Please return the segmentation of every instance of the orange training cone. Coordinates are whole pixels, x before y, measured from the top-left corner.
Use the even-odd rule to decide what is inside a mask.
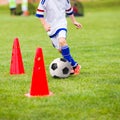
[[[26,94],[26,96],[30,97],[34,96],[32,97],[37,96],[42,96],[40,97],[45,96],[49,96],[53,94],[49,91],[48,87],[46,73],[44,63],[43,54],[42,52],[42,48],[37,48],[36,53],[35,59],[34,62],[34,66],[33,70],[32,81],[31,86],[30,93]]]
[[[23,74],[24,72],[24,68],[22,58],[20,47],[18,38],[15,38],[14,40],[12,52],[11,62],[10,69],[10,74]]]

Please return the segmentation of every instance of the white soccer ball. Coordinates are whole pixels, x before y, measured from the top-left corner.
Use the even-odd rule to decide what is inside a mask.
[[[71,65],[70,64],[66,59],[62,58],[58,58],[54,59],[51,63],[49,67],[49,70],[52,77],[57,78],[65,78],[69,76],[71,71]]]

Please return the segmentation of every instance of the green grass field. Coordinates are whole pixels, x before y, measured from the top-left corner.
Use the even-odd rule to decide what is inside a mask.
[[[35,16],[24,17],[22,16],[13,17],[9,15],[9,10],[4,6],[0,8],[0,120],[120,120],[120,21],[120,9],[117,3],[109,6],[105,2],[105,6],[96,8],[90,7],[91,3],[85,3],[85,17],[75,18],[84,25],[82,30],[78,30],[73,26],[68,18],[68,36],[67,41],[71,48],[71,53],[73,56],[82,66],[81,73],[79,76],[71,76],[65,79],[55,79],[50,76],[49,71],[49,65],[52,61],[52,60],[61,56],[51,45],[50,40],[46,34],[39,21]],[[32,72],[34,61],[35,52],[37,47],[42,47],[43,51],[46,70],[49,88],[55,95],[49,97],[27,98],[24,94],[28,93],[31,85]],[[13,41],[15,37],[18,37],[20,43],[23,61],[24,62],[25,74],[21,75],[9,75]]]

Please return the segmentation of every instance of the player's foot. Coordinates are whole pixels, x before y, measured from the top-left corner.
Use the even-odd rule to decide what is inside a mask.
[[[80,74],[80,71],[81,67],[82,66],[78,65],[73,69],[72,69],[70,74],[72,75],[72,74],[76,75]]]
[[[74,75],[76,75],[80,74],[80,72],[81,66],[79,65],[78,64],[74,70]]]

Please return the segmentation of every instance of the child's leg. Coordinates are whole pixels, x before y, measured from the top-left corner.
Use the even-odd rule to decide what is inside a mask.
[[[10,11],[11,11],[11,15],[16,15],[16,8],[11,8]]]
[[[67,44],[65,38],[61,37],[59,38],[59,42],[61,53],[63,57],[63,58],[67,59],[70,63],[72,67],[76,67],[77,66],[77,62],[75,61],[71,55],[69,46]]]
[[[69,61],[73,69],[71,72],[71,74],[73,74],[78,75],[80,72],[81,66],[79,65],[78,64],[73,58],[70,53],[70,50],[68,45],[64,45],[66,46],[61,46],[61,53],[63,57]]]
[[[80,64],[79,66],[78,64],[73,58],[71,55],[69,46],[68,46],[65,37],[66,39],[66,31],[60,31],[58,35],[55,37],[51,39],[54,46],[54,47],[58,49],[58,52],[59,50],[63,57],[64,58],[69,61],[74,70],[73,74],[74,73],[75,74],[79,74],[81,66],[80,68]]]

